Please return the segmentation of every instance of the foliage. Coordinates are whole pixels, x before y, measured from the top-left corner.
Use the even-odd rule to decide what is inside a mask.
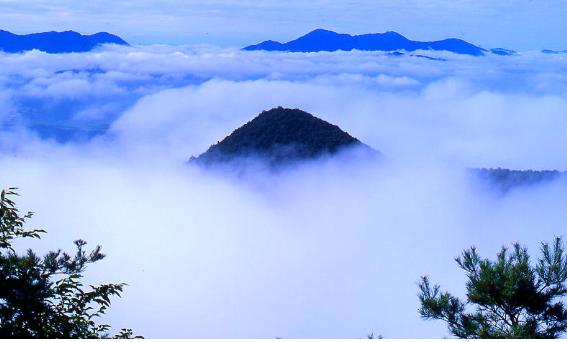
[[[567,258],[561,238],[557,237],[552,244],[546,243],[541,244],[542,255],[534,266],[530,261],[527,249],[515,243],[512,250],[503,247],[497,256],[496,262],[481,258],[473,246],[455,260],[466,273],[468,280],[466,284],[468,301],[464,302],[447,292],[441,292],[439,285],[431,285],[427,277],[422,277],[419,296],[421,303],[420,314],[425,319],[439,319],[447,322],[450,332],[457,337],[464,338],[557,338],[567,330],[567,312],[563,299],[567,292]]]
[[[292,161],[314,158],[327,154],[332,155],[346,147],[358,146],[371,150],[370,148],[338,127],[301,110],[278,107],[261,113],[252,120],[234,131],[227,137],[211,147],[204,153],[192,160],[206,165],[221,162],[227,162],[236,158],[249,157],[258,157],[276,165]]]
[[[496,169],[472,169],[473,172],[481,179],[487,182],[490,187],[505,193],[516,187],[529,186],[540,184],[554,180],[561,176],[564,176],[566,173],[555,170],[545,170],[541,171],[529,170],[514,170],[498,168]]]
[[[21,215],[11,197],[17,195],[15,187],[1,192],[0,201],[0,338],[108,338],[109,325],[96,323],[95,320],[106,312],[111,303],[111,296],[121,296],[125,283],[84,286],[81,281],[83,273],[88,265],[104,258],[99,245],[91,251],[85,251],[86,242],[82,240],[75,241],[76,251],[71,255],[60,250],[52,251],[41,257],[30,249],[22,255],[17,254],[13,244],[16,238],[40,238],[40,234],[46,232],[40,229],[28,230],[23,229],[26,220],[32,217],[32,212]],[[122,329],[116,338],[132,338],[134,333],[128,329]]]

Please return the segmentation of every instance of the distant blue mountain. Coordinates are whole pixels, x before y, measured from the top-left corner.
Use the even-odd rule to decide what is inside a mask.
[[[56,32],[55,31],[22,35],[17,35],[6,31],[0,30],[0,51],[11,53],[18,53],[35,49],[49,53],[87,52],[103,44],[107,44],[128,45],[128,43],[119,37],[105,32],[102,32],[91,35],[82,35],[74,31]]]
[[[386,55],[394,57],[396,57],[408,56],[413,57],[422,58],[434,61],[446,61],[446,59],[444,58],[434,57],[418,54],[405,54],[398,51],[392,51],[394,52],[390,52]]]
[[[509,56],[516,55],[517,53],[517,52],[512,50],[501,48],[492,48],[494,49],[490,49],[490,52],[497,55],[505,56]]]
[[[566,54],[567,52],[567,50],[559,51],[553,50],[549,50],[548,49],[540,51],[543,53],[550,54]]]
[[[422,58],[434,61],[446,61],[446,59],[444,58],[434,57],[418,54],[411,54],[410,56],[421,58]]]
[[[480,56],[484,54],[486,50],[460,39],[452,38],[437,41],[427,42],[413,41],[406,38],[400,34],[395,32],[389,32],[373,34],[354,35],[346,34],[340,34],[332,31],[321,29],[317,29],[295,40],[285,43],[281,43],[270,40],[255,45],[247,46],[243,50],[252,51],[256,50],[277,51],[302,52],[336,51],[340,50],[347,51],[353,50],[374,51],[390,51],[403,50],[407,51],[424,50],[450,51],[456,53],[476,56]]]

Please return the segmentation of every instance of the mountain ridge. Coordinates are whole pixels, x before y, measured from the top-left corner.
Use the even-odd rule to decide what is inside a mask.
[[[77,32],[69,30],[60,32],[53,31],[20,35],[4,30],[0,30],[0,51],[7,53],[19,53],[33,50],[37,50],[49,53],[55,53],[88,52],[104,44],[130,45],[118,36],[105,32],[100,32],[89,35],[83,35]]]
[[[523,187],[527,187],[544,184],[558,179],[567,176],[567,172],[556,170],[534,170],[528,169],[524,170],[501,168],[471,168],[469,171],[488,186],[502,193],[506,193],[514,188]]]
[[[373,33],[357,35],[353,35],[322,29],[316,29],[296,39],[285,43],[269,40],[257,44],[244,47],[243,50],[250,51],[264,50],[267,51],[283,51],[294,52],[347,51],[355,50],[370,51],[389,51],[404,50],[408,51],[425,50],[448,51],[456,53],[477,56],[483,55],[489,51],[457,38],[449,38],[436,41],[424,42],[411,40],[398,33],[393,31],[389,31],[382,33]]]

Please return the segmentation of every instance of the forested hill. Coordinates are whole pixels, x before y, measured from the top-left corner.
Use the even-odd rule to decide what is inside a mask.
[[[486,183],[488,187],[492,188],[505,193],[514,188],[532,186],[542,184],[553,181],[563,176],[567,176],[567,173],[554,170],[514,170],[499,168],[493,169],[479,168],[470,170],[477,177]]]
[[[369,147],[336,126],[314,116],[302,110],[278,107],[263,112],[219,142],[209,148],[206,152],[191,160],[198,163],[209,164],[224,162],[243,157],[252,157],[266,160],[272,164],[280,164],[288,162],[315,158],[325,155],[332,155],[345,148],[357,146],[376,154],[378,153]]]

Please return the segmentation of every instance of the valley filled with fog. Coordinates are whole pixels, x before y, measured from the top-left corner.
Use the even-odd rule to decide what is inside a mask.
[[[567,180],[564,176],[542,183],[500,191],[470,174],[469,168],[506,168],[518,170],[567,170],[567,55],[526,52],[517,55],[472,57],[443,52],[423,52],[440,60],[362,51],[306,53],[244,51],[206,46],[152,46],[107,46],[88,53],[48,54],[37,51],[0,55],[0,163],[2,187],[19,186],[21,209],[35,211],[31,224],[49,231],[41,240],[18,246],[44,250],[70,247],[78,237],[103,248],[108,257],[88,270],[87,279],[93,282],[128,282],[123,298],[117,298],[105,318],[113,327],[130,327],[146,337],[237,338],[358,338],[373,332],[390,338],[441,337],[449,335],[441,322],[424,322],[418,314],[417,281],[425,274],[454,294],[464,295],[465,276],[453,259],[473,244],[483,256],[492,257],[503,244],[524,243],[535,255],[540,243],[567,232]],[[380,161],[351,160],[348,155],[310,161],[277,173],[259,169],[244,177],[227,169],[212,171],[186,162],[265,110],[279,106],[301,109],[334,124],[383,154]]]

